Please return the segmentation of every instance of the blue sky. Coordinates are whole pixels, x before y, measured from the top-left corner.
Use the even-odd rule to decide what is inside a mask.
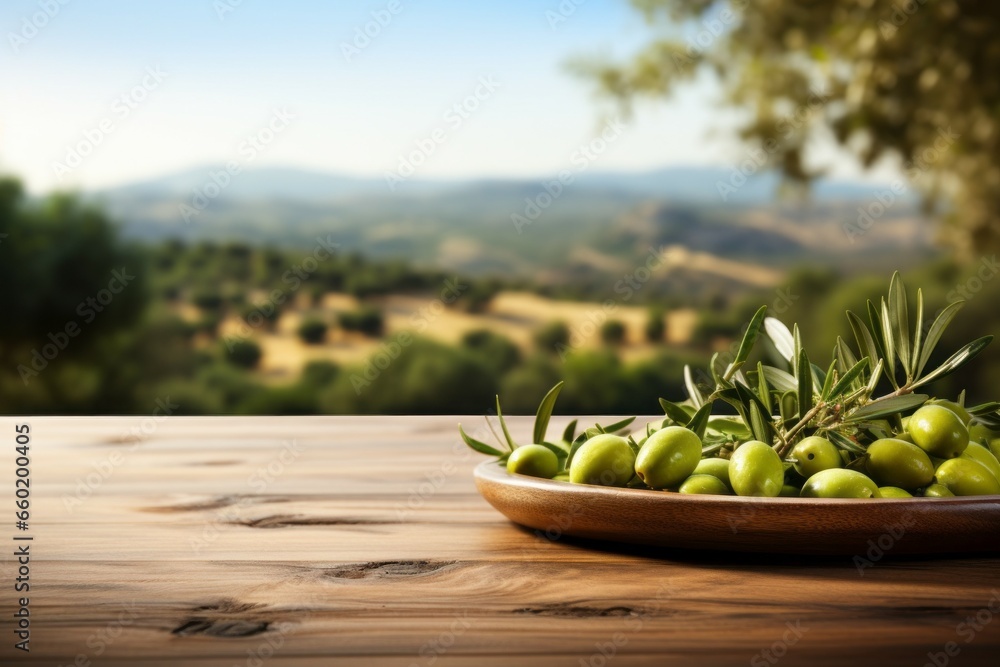
[[[175,0],[155,3],[102,0],[6,0],[0,10],[0,171],[19,174],[34,192],[57,188],[99,188],[190,168],[247,159],[240,146],[268,126],[276,110],[295,117],[253,156],[253,166],[291,166],[380,177],[440,128],[443,137],[417,169],[423,178],[530,177],[551,174],[567,166],[577,146],[598,134],[603,107],[588,84],[565,72],[569,58],[584,55],[626,56],[651,33],[625,0],[585,0],[561,23],[552,27],[545,12],[558,10],[561,0],[511,0],[487,3],[452,0],[387,0],[344,3],[309,0]],[[742,148],[711,129],[732,127],[735,116],[717,109],[715,85],[704,79],[668,102],[642,105],[634,121],[595,163],[594,170],[638,170],[667,165],[734,165],[746,156]],[[346,58],[343,49],[378,11],[385,17],[391,5],[399,10],[368,44]],[[448,110],[475,93],[478,86],[482,97],[459,125],[446,121]],[[80,144],[87,154],[70,167],[70,155]],[[52,17],[38,15],[46,4],[60,7]],[[486,79],[498,85],[486,95],[479,82]],[[35,16],[42,27],[24,32]],[[839,172],[854,175],[844,162]]]

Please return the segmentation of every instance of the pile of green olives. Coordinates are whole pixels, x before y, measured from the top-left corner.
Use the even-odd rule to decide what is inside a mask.
[[[903,430],[869,444],[864,454],[849,454],[824,437],[813,435],[797,441],[783,461],[773,446],[757,439],[739,443],[723,457],[702,458],[703,444],[697,433],[684,427],[658,424],[641,442],[605,432],[588,438],[576,449],[565,472],[560,472],[561,461],[551,448],[536,444],[519,447],[508,457],[507,468],[510,472],[600,486],[646,488],[686,494],[822,498],[895,498],[1000,495],[1000,434],[975,423],[962,406],[946,401],[931,401],[903,421]]]

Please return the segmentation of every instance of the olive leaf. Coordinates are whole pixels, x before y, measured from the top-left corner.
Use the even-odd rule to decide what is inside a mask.
[[[604,433],[614,433],[628,427],[631,423],[635,421],[636,417],[632,416],[606,426],[601,426]]]
[[[838,371],[842,374],[846,373],[852,367],[857,364],[858,360],[849,347],[839,335],[838,335],[835,350],[835,354],[838,364]]]
[[[913,384],[912,387],[918,387],[933,381],[944,377],[952,373],[965,365],[974,358],[994,340],[992,334],[978,339],[964,346],[936,369]]]
[[[497,416],[505,439],[510,451],[513,451],[517,446],[511,436],[508,429],[502,414],[500,403],[499,394],[496,397],[496,406]]]
[[[695,406],[695,407],[699,408],[704,404],[705,400],[695,381],[694,383],[690,365],[685,365],[683,373],[685,385],[690,399]]]
[[[852,368],[842,375],[838,381],[829,392],[826,400],[833,400],[841,396],[851,388],[855,380],[862,374],[869,364],[869,357],[864,357],[861,361],[857,362]]]
[[[574,440],[570,448],[569,454],[568,454],[565,465],[567,469],[571,466],[574,457],[579,448],[590,438],[585,431]]]
[[[823,385],[820,391],[821,400],[827,400],[836,378],[835,369],[837,362],[834,358],[826,372],[824,378]]]
[[[773,408],[771,400],[771,394],[762,363],[758,361],[757,369],[758,395],[764,403],[768,414],[773,413]]]
[[[898,271],[893,274],[890,284],[888,302],[888,317],[891,329],[895,334],[895,349],[906,373],[908,379],[912,379],[913,375],[910,346],[908,308],[907,299],[902,279]]]
[[[794,354],[794,340],[792,334],[786,326],[779,320],[772,317],[767,317],[764,322],[765,331],[778,352],[787,361],[791,364]]]
[[[578,423],[578,419],[573,419],[566,427],[563,433],[562,437],[563,441],[568,442],[573,442],[575,435],[575,431]]]
[[[556,456],[559,463],[559,469],[561,470],[565,468],[565,462],[569,453],[568,449],[562,447],[556,444],[542,441],[537,443],[535,443],[552,451]]]
[[[1000,408],[1000,402],[989,402],[976,406],[968,407],[966,408],[970,415],[976,416],[987,415],[997,412]]]
[[[546,434],[555,403],[564,384],[561,380],[548,391],[540,403],[536,413],[533,432],[533,442],[538,443],[542,443],[545,439]]]
[[[705,434],[712,408],[712,404],[706,403],[695,414],[687,424],[686,427],[697,434],[699,439],[704,439]]]
[[[783,370],[771,366],[763,365],[763,372],[768,383],[780,392],[796,391],[798,387],[798,382],[795,377]]]
[[[887,376],[895,388],[899,386],[895,380],[896,370],[896,360],[895,337],[887,304],[884,298],[881,301],[881,323],[882,329],[881,334],[882,342],[884,346],[884,358],[889,372]]]
[[[736,372],[744,365],[750,354],[755,344],[766,315],[767,306],[761,306],[754,315],[747,327],[733,362],[728,365],[723,376],[726,379],[731,379]]]
[[[965,305],[965,301],[956,301],[945,307],[938,315],[928,331],[921,353],[916,375],[918,378],[922,373],[928,362],[942,335],[951,322],[958,313]]]
[[[922,289],[918,288],[917,293],[916,323],[914,330],[914,337],[911,352],[910,368],[912,373],[913,378],[918,377],[922,369],[920,366],[920,361],[922,354],[924,328],[924,299]]]
[[[854,422],[866,421],[903,412],[910,409],[918,407],[929,399],[929,395],[919,394],[906,394],[898,396],[891,396],[874,401],[853,411],[844,421],[849,423]]]
[[[806,352],[804,349],[799,352],[797,367],[798,373],[798,391],[797,395],[799,414],[800,418],[804,418],[807,413],[813,408],[813,386],[812,369]]]
[[[662,398],[660,398],[659,402],[666,416],[670,417],[671,420],[681,425],[687,424],[690,420],[690,415],[679,405]]]
[[[837,447],[853,453],[863,454],[866,450],[854,440],[843,434],[834,430],[823,431],[823,436],[830,440]]]
[[[750,423],[751,429],[756,439],[769,444],[773,441],[773,428],[769,417],[766,419],[757,402],[751,402],[749,406]]]
[[[460,435],[464,442],[472,449],[481,453],[493,456],[502,456],[504,453],[466,434],[460,423],[459,428]]]
[[[847,316],[859,348],[862,355],[865,355],[872,359],[879,359],[881,362],[882,356],[880,350],[874,341],[874,339],[867,325],[862,321],[860,317],[851,311],[847,311]]]
[[[751,435],[749,430],[745,423],[739,418],[734,416],[710,416],[708,422],[708,428],[713,431],[729,435],[733,435],[739,437],[747,437]]]

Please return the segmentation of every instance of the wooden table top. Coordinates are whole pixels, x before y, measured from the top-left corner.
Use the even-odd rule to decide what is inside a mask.
[[[482,417],[172,418],[5,418],[0,419],[0,477],[9,514],[3,538],[10,545],[30,544],[30,593],[13,592],[18,565],[14,547],[6,549],[0,607],[8,631],[21,594],[30,597],[30,655],[14,649],[14,633],[4,632],[0,663],[67,665],[399,665],[733,665],[1000,665],[1000,558],[881,559],[860,571],[853,558],[815,559],[656,550],[546,538],[511,524],[477,495],[470,471],[483,457],[467,449],[456,435],[458,420],[477,430]],[[24,422],[31,426],[29,530],[14,527],[15,426]],[[531,419],[513,418],[514,438],[529,438]],[[552,429],[561,429],[567,419],[553,418]]]

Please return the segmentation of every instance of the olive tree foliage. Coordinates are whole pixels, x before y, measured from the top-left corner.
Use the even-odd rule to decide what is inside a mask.
[[[578,69],[595,78],[602,90],[621,101],[626,110],[635,98],[670,96],[679,85],[707,71],[720,81],[726,103],[749,113],[740,136],[751,145],[766,149],[771,161],[794,183],[804,184],[821,172],[806,151],[814,138],[827,133],[868,167],[883,157],[899,159],[909,182],[923,191],[928,211],[937,213],[949,223],[947,239],[966,255],[1000,247],[1000,78],[1000,3],[981,0],[733,0],[629,0],[657,30],[657,36],[625,62],[589,61],[575,63]]]

